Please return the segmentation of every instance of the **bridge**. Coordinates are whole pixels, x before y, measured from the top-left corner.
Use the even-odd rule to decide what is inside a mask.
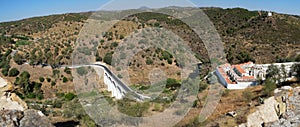
[[[142,101],[146,99],[150,99],[150,97],[142,95],[136,92],[130,88],[117,77],[105,64],[98,62],[96,62],[96,63],[88,65],[81,65],[69,67],[70,68],[77,68],[86,66],[90,66],[95,68],[99,68],[103,70],[105,72],[103,73],[104,79],[104,84],[108,86],[108,91],[111,92],[111,96],[117,99],[121,99],[123,98],[129,93],[133,96],[135,100],[140,101]],[[100,73],[99,74],[98,72],[99,76],[101,76]]]

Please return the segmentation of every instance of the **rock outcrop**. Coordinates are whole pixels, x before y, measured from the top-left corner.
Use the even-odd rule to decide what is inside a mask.
[[[247,123],[240,125],[240,127],[259,127],[263,125],[265,123],[273,122],[278,120],[279,119],[277,115],[276,106],[279,104],[274,97],[271,97],[265,100],[263,105],[259,106],[258,105],[257,111],[256,111],[248,116],[247,119]]]
[[[0,126],[3,127],[16,127],[20,126],[20,122],[19,122],[24,116],[22,111],[16,110],[3,110],[1,111],[0,112]]]
[[[6,110],[4,109],[13,110],[18,110],[23,111],[28,108],[26,103],[14,93],[11,93],[11,91],[15,88],[11,85],[6,85],[5,87],[1,87],[0,90],[0,110]]]
[[[40,111],[31,109],[23,111],[17,110],[4,110],[0,111],[0,126],[3,127],[53,127],[53,126],[46,116]]]
[[[299,127],[300,125],[300,87],[296,87],[298,88],[289,89],[285,89],[276,94],[282,95],[283,98],[286,102],[286,112],[282,113],[279,120],[275,122],[267,124],[266,126],[273,127]]]
[[[294,88],[287,86],[274,90],[274,97],[271,97],[265,100],[264,104],[258,107],[257,111],[249,115],[246,123],[239,125],[239,127],[264,127],[262,126],[271,127],[299,127],[300,125],[300,87]]]
[[[20,127],[53,127],[53,126],[46,116],[40,111],[29,109],[30,110],[25,110],[24,112],[24,116],[20,121]]]
[[[7,85],[7,81],[6,81],[2,78],[0,76],[0,88],[3,87],[5,87]]]
[[[14,93],[11,93],[11,89],[13,89],[14,88],[9,85],[5,85],[5,86],[0,88],[0,127],[50,127],[54,126],[51,123],[44,114],[40,111],[31,109],[27,109],[27,104],[22,100]]]

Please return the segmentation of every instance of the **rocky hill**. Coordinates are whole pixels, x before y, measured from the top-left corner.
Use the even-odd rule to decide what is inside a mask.
[[[258,63],[283,62],[299,60],[300,58],[298,55],[300,50],[299,47],[300,20],[299,16],[274,13],[269,17],[265,11],[249,11],[245,9],[237,8],[230,9],[212,8],[201,8],[209,17],[214,24],[220,35],[224,43],[228,61],[232,63],[238,63],[252,60]],[[52,63],[69,63],[68,52],[72,52],[72,48],[67,50],[62,47],[72,47],[81,28],[92,13],[92,12],[86,13],[75,13],[31,18],[18,21],[0,23],[0,34],[2,35],[1,40],[6,40],[7,43],[10,38],[3,35],[23,35],[32,39],[41,46],[36,45],[33,47],[44,49],[49,46],[55,49],[57,46],[59,52],[63,52],[63,54],[57,56],[55,60],[43,59],[43,62]],[[157,24],[162,25],[160,26],[176,29],[180,28],[180,25],[175,26],[167,23],[167,16],[154,16],[150,13],[140,15],[136,15],[139,20],[126,28],[123,29],[129,29],[123,32],[132,32],[140,27],[139,24],[141,24],[145,27],[149,27],[152,19],[159,19]],[[194,48],[194,43],[197,43],[195,50],[201,50],[201,41],[194,36],[188,37],[189,33],[188,31],[182,32],[178,31],[183,38],[189,38],[185,41],[190,41]],[[203,57],[207,57],[204,52],[199,52]],[[116,41],[120,38],[110,38]],[[103,15],[110,15],[106,11]],[[116,29],[121,30],[123,28],[117,27]],[[100,54],[103,58],[105,54]],[[45,54],[48,52],[41,51]],[[188,9],[185,11],[193,11]]]
[[[299,52],[299,44],[300,21],[299,16],[290,15],[274,13],[272,16],[267,16],[267,12],[263,11],[249,11],[240,8],[230,9],[208,8],[204,10],[206,13],[214,23],[216,28],[219,32],[222,37],[226,47],[227,56],[228,62],[234,63],[243,62],[249,60],[253,60],[258,63],[262,63],[281,62],[291,61],[295,60]]]
[[[44,114],[50,118],[52,123],[62,124],[68,121],[75,121],[76,124],[85,125],[95,125],[84,111],[74,93],[74,89],[72,83],[73,79],[70,68],[58,68],[62,65],[72,65],[72,54],[75,50],[82,53],[95,56],[95,61],[101,61],[110,65],[112,56],[116,48],[123,43],[126,36],[135,33],[142,32],[144,28],[161,27],[170,29],[184,40],[191,48],[199,60],[205,63],[209,63],[208,53],[201,39],[183,22],[166,15],[154,13],[143,13],[131,15],[118,22],[107,32],[94,35],[89,43],[94,46],[92,51],[87,48],[75,48],[78,37],[80,32],[91,16],[93,12],[75,13],[37,17],[17,21],[0,23],[0,62],[1,76],[16,86],[14,92],[28,103],[30,108],[35,108],[43,111]],[[227,60],[231,63],[238,63],[252,61],[259,63],[264,63],[294,61],[300,61],[300,17],[292,15],[280,14],[273,12],[273,16],[268,16],[266,11],[249,11],[245,9],[237,8],[230,9],[212,8],[201,8],[214,24],[222,39],[227,57]],[[181,65],[176,60],[172,54],[163,49],[149,48],[137,53],[131,60],[129,66],[129,74],[132,81],[132,87],[138,87],[140,90],[147,89],[150,83],[148,74],[155,68],[160,68],[166,73],[170,86],[175,85],[173,90],[164,90],[164,94],[172,98],[180,82],[180,69]],[[229,111],[222,110],[226,106],[231,110],[242,109],[247,108],[245,113],[242,111],[238,112],[238,116],[251,113],[255,106],[247,107],[247,104],[243,98],[244,92],[238,91],[228,92],[221,103],[217,109],[221,112],[216,112],[208,122],[215,121],[216,118]],[[171,103],[163,101],[162,103],[156,102],[149,104],[139,104],[132,108],[124,108],[125,112],[129,112],[136,111],[136,107],[140,106],[139,115],[142,116],[146,113],[151,114],[163,111]],[[26,109],[24,112],[10,111],[6,111],[0,112],[6,117],[2,119],[15,118],[18,120],[8,121],[8,124],[21,125],[25,117],[30,119],[31,115],[26,117]],[[114,13],[110,12],[99,12],[98,16],[107,18],[101,23],[116,23],[109,17]],[[200,105],[196,101],[194,110],[201,110],[201,107],[205,100],[205,94],[199,101]],[[235,125],[246,122],[246,118],[243,117],[231,123]],[[203,81],[200,85],[200,93],[207,88],[207,83]],[[258,98],[262,94],[255,89],[249,92],[257,92],[253,98]],[[196,9],[188,8],[180,8],[187,13],[192,12]],[[206,65],[201,73],[206,74],[210,66]],[[39,125],[35,121],[25,120],[25,123]],[[187,118],[188,120],[182,122],[182,126],[190,124],[187,122],[194,118]],[[39,117],[43,117],[34,111],[32,118]],[[274,123],[275,126],[289,120],[281,119],[280,123]],[[228,118],[223,119],[225,125],[232,125],[227,123]],[[107,97],[112,103],[117,104],[111,98]],[[250,93],[245,90],[245,97]],[[120,71],[117,67],[113,71]],[[117,76],[122,79],[122,74]],[[132,106],[130,102],[126,105]],[[194,115],[199,113],[193,112]]]
[[[300,116],[299,107],[299,93],[300,87],[295,87],[295,88],[287,86],[283,86],[285,87],[277,88],[274,92],[274,96],[271,97],[265,100],[263,105],[257,107],[257,111],[247,116],[247,123],[245,123],[238,126],[240,127],[248,127],[257,126],[278,127],[297,127],[300,125],[299,114]]]

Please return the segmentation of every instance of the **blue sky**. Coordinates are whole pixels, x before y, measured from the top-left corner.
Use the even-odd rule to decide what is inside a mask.
[[[16,20],[19,20],[24,18],[54,14],[57,14],[73,12],[83,12],[97,10],[101,7],[107,5],[114,5],[113,8],[123,9],[124,8],[135,8],[144,4],[150,7],[157,7],[173,5],[180,5],[185,6],[181,2],[185,0],[118,0],[114,1],[110,0],[0,0],[0,22]],[[283,13],[291,14],[300,15],[300,0],[291,0],[287,1],[283,0],[189,0],[197,6],[202,7],[218,7],[227,8],[240,7],[245,8],[251,10],[268,10]],[[118,6],[112,3],[119,3],[121,4]],[[106,4],[110,2],[112,4]]]

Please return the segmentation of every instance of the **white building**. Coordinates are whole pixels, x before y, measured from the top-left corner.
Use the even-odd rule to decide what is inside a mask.
[[[277,66],[280,69],[283,64],[287,73],[290,73],[292,65],[296,64],[294,63],[296,62],[284,63],[264,64],[255,64],[252,62],[248,62],[246,63],[235,65],[225,64],[221,65],[216,68],[216,74],[218,77],[220,82],[228,89],[244,89],[250,86],[253,86],[257,84],[257,79],[265,80],[268,67],[271,65]],[[286,75],[287,79],[288,80],[292,78],[291,75]]]
[[[254,66],[253,62],[249,62],[247,63],[236,65],[232,65],[228,64],[228,63],[217,67],[216,72],[217,75],[221,83],[228,89],[244,89],[250,86],[252,86],[256,85],[256,78],[252,75],[251,71],[251,67]]]
[[[273,15],[272,12],[269,11],[268,14],[269,18],[270,17]]]

